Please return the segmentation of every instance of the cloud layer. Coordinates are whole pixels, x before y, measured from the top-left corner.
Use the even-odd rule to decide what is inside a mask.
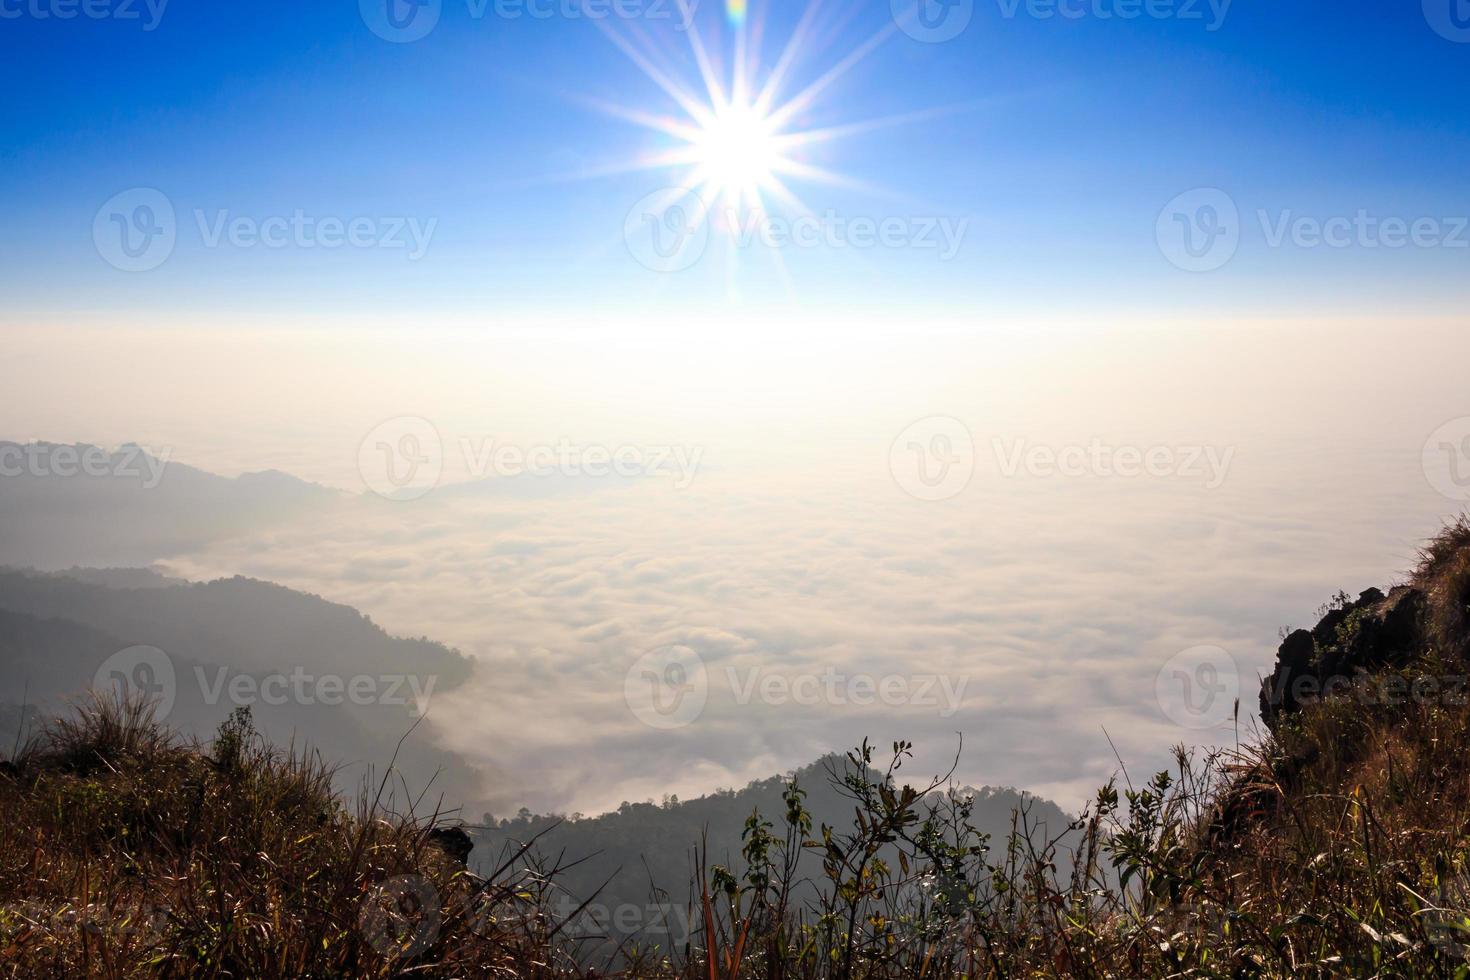
[[[1233,723],[1181,728],[1156,696],[1156,676],[1175,653],[1205,644],[1223,648],[1238,667],[1242,729],[1249,730],[1258,675],[1269,669],[1279,626],[1303,622],[1334,590],[1378,584],[1409,567],[1413,541],[1433,531],[1442,506],[1405,478],[1417,463],[1408,455],[1311,487],[1285,458],[1245,457],[1222,490],[1183,480],[1002,478],[982,464],[966,493],[939,503],[916,501],[896,486],[883,459],[837,484],[790,475],[783,481],[713,472],[681,492],[662,482],[619,485],[572,497],[524,498],[440,493],[405,505],[363,498],[329,518],[240,539],[165,564],[170,572],[196,578],[238,571],[357,605],[394,633],[429,634],[459,647],[480,665],[469,687],[436,699],[431,719],[451,745],[487,768],[489,807],[596,812],[628,799],[694,794],[799,765],[866,737],[914,740],[928,769],[943,768],[964,737],[960,776],[969,783],[1020,786],[1076,807],[1124,761],[1141,769],[1161,763],[1172,742],[1233,741]],[[668,647],[693,652],[703,687],[703,709],[673,726],[651,727],[627,697],[628,676],[646,653]],[[1278,493],[1283,480],[1296,480],[1290,498]],[[1386,497],[1375,486],[1407,487]]]

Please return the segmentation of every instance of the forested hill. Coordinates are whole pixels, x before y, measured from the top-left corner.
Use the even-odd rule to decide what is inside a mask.
[[[742,836],[749,818],[758,811],[780,834],[787,805],[783,796],[793,782],[802,789],[816,830],[823,824],[850,829],[856,805],[841,786],[841,777],[855,767],[842,753],[834,753],[790,774],[755,781],[740,789],[723,789],[697,799],[624,802],[617,810],[594,817],[532,814],[525,810],[510,818],[485,817],[483,826],[475,829],[474,863],[488,874],[522,843],[535,839],[534,851],[548,865],[581,861],[557,876],[569,910],[592,898],[592,906],[572,924],[587,935],[602,931],[626,934],[646,932],[651,940],[678,942],[685,929],[680,917],[689,900],[696,855],[702,847],[707,865],[741,866]],[[992,846],[1003,850],[1013,828],[1013,815],[1022,814],[1026,830],[1037,842],[1065,836],[1072,819],[1054,803],[1011,788],[957,789],[956,793],[972,800],[972,825],[991,836]],[[812,854],[808,873],[820,874],[820,861]],[[907,779],[918,782],[924,774],[905,773]]]

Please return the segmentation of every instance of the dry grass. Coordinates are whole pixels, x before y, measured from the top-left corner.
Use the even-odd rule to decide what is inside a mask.
[[[333,795],[324,765],[264,746],[241,716],[225,726],[210,748],[187,745],[150,723],[146,709],[97,700],[29,745],[0,782],[0,970],[13,977],[225,976],[229,977],[396,976],[410,955],[425,975],[460,975],[460,964],[506,968],[523,958],[514,935],[497,930],[489,910],[505,891],[491,886],[472,898],[476,883],[425,838],[428,822],[388,817],[366,805],[353,814]],[[419,882],[428,883],[441,909],[427,929],[415,933],[418,911],[388,901],[401,893],[410,907]]]
[[[1470,518],[1462,517],[1447,528],[1422,551],[1420,567],[1415,577],[1415,584],[1425,592],[1430,602],[1425,631],[1436,652],[1444,659],[1470,660]]]

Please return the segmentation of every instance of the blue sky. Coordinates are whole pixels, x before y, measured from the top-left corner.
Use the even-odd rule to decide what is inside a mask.
[[[0,263],[9,321],[190,322],[232,317],[476,320],[551,313],[602,320],[738,309],[989,316],[1282,315],[1373,312],[1413,318],[1462,308],[1470,247],[1270,247],[1258,216],[1434,218],[1447,233],[1470,208],[1469,45],[1441,35],[1419,5],[1234,2],[1222,17],[1200,0],[1197,17],[1100,17],[1130,0],[1087,0],[1080,18],[1040,17],[1032,4],[976,0],[968,27],[954,40],[925,44],[897,30],[795,118],[803,130],[913,113],[919,118],[807,148],[802,159],[852,179],[850,187],[787,181],[813,214],[964,224],[958,250],[948,261],[922,247],[779,248],[784,276],[764,247],[715,242],[692,269],[671,273],[645,269],[625,244],[624,219],[643,196],[677,182],[678,169],[561,179],[668,147],[668,138],[593,108],[591,98],[650,113],[678,114],[675,104],[585,14],[511,19],[452,0],[423,40],[392,44],[372,33],[357,2],[294,4],[264,16],[258,6],[172,0],[156,18],[140,0],[137,19],[53,16],[67,0],[0,0],[0,77],[9,95],[0,106],[0,208],[6,216]],[[433,221],[421,259],[403,249],[209,246],[200,224],[240,216],[255,222],[300,211],[313,218]],[[107,200],[134,187],[160,190],[176,211],[177,242],[165,263],[147,272],[121,272],[98,255],[92,223]],[[1161,250],[1155,221],[1172,198],[1197,188],[1221,188],[1240,210],[1240,243],[1226,264],[1205,274],[1178,269]],[[793,94],[893,21],[888,3],[827,1],[783,91]],[[602,21],[613,33],[644,38],[670,72],[697,89],[698,75],[672,1],[639,0],[646,16]],[[734,32],[722,8],[706,0],[694,20],[715,58],[728,61]],[[769,70],[804,6],[777,3],[765,10],[764,69]]]

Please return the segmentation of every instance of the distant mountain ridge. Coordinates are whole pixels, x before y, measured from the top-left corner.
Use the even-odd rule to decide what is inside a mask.
[[[385,502],[371,490],[355,493],[316,484],[275,468],[226,477],[175,460],[171,455],[128,442],[113,450],[86,443],[17,442],[0,440],[0,565],[58,571],[75,567],[134,567],[197,550],[219,539],[266,529],[355,502],[378,506]],[[552,473],[478,477],[433,488],[443,498],[533,500],[597,493],[651,479],[673,479],[676,463],[690,480],[703,459],[655,456],[660,471],[636,476]]]
[[[113,450],[89,444],[0,442],[0,564],[56,570],[76,565],[103,566],[145,565],[161,557],[195,548],[216,538],[274,524],[312,511],[344,496],[340,492],[273,470],[223,477],[153,453],[132,442]]]
[[[91,583],[65,575],[0,570],[0,607],[44,618],[67,618],[139,643],[146,642],[184,656],[199,656],[248,670],[277,670],[308,661],[318,670],[349,672],[403,670],[406,664],[435,673],[447,689],[468,679],[473,663],[452,648],[425,638],[407,639],[392,636],[355,608],[269,582],[240,576],[208,582],[126,587]]]

